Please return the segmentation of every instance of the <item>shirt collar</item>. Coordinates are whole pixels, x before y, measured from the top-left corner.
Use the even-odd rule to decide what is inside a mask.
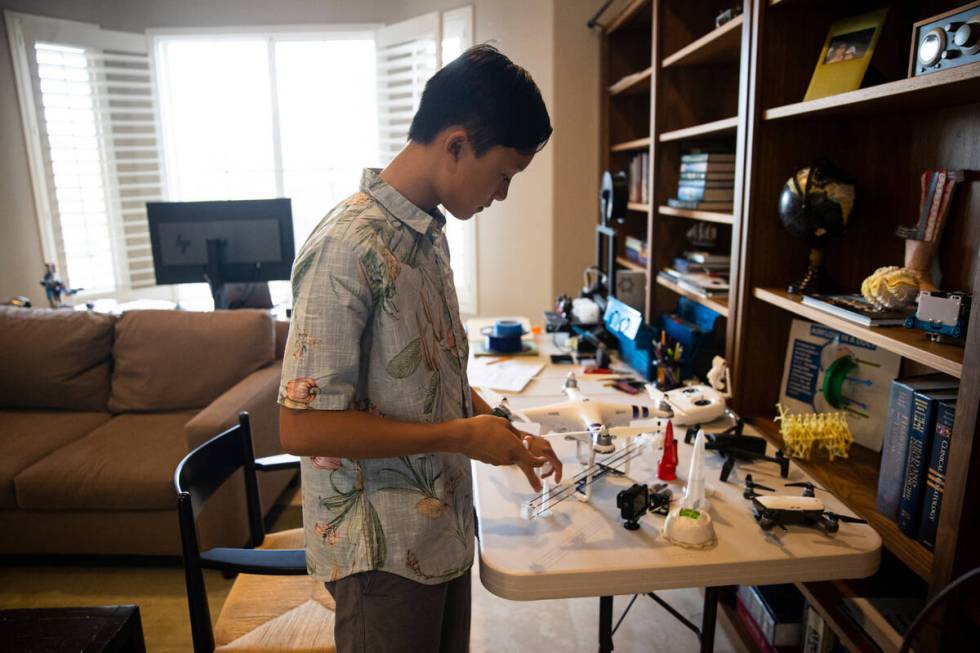
[[[419,233],[435,238],[446,224],[446,216],[436,207],[430,212],[424,211],[410,201],[380,177],[380,169],[372,168],[364,168],[362,175],[360,190],[367,193],[383,206],[397,219]]]

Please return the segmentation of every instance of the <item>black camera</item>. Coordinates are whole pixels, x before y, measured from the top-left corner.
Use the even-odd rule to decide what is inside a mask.
[[[667,487],[666,483],[655,484],[652,493],[646,484],[633,484],[630,488],[620,491],[617,495],[616,504],[620,511],[621,517],[624,521],[624,528],[631,530],[639,529],[639,519],[649,511],[665,515],[669,509],[672,493]]]

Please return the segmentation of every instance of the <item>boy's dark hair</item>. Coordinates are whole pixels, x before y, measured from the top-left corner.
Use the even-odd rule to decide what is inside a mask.
[[[477,157],[481,156],[492,147],[497,145],[515,149],[522,153],[535,153],[545,145],[552,132],[549,115],[538,88],[526,70],[515,64],[492,45],[482,44],[470,48],[435,74],[427,83],[409,131],[409,140],[428,145],[443,129],[457,124],[465,128]]]

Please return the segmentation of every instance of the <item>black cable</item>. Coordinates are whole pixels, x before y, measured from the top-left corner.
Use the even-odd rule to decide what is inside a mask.
[[[925,619],[933,610],[940,601],[959,585],[980,574],[980,567],[977,567],[958,578],[942,589],[923,609],[916,617],[908,629],[902,643],[899,653],[908,653],[917,630],[920,628]]]

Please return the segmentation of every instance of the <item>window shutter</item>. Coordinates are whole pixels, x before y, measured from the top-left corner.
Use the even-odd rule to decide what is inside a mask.
[[[148,42],[144,35],[104,30],[95,25],[4,12],[9,28],[24,122],[29,136],[35,195],[45,241],[45,256],[54,257],[67,284],[91,291],[116,291],[155,285],[145,203],[163,198],[163,177]]]
[[[440,15],[437,11],[381,28],[376,32],[379,136],[379,162],[382,167],[388,164],[406,143],[411,121],[419,104],[426,81],[440,68],[439,46],[441,39]]]

